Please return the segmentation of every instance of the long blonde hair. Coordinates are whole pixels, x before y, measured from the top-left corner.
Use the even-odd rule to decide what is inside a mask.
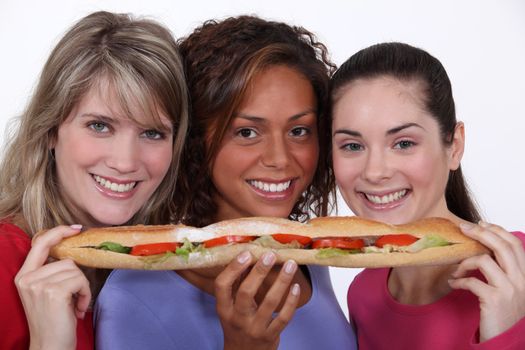
[[[40,230],[62,224],[74,223],[75,219],[65,204],[59,189],[51,145],[61,124],[88,91],[104,80],[108,81],[115,92],[121,107],[132,118],[130,106],[138,104],[145,116],[152,116],[154,123],[160,123],[159,111],[163,111],[173,123],[174,130],[172,163],[167,175],[148,201],[130,220],[128,224],[143,223],[147,224],[168,223],[174,216],[175,206],[173,198],[180,155],[183,147],[188,124],[188,96],[181,59],[178,54],[177,45],[169,30],[155,21],[136,18],[126,14],[115,14],[107,12],[95,12],[77,22],[58,43],[45,64],[35,91],[25,111],[20,117],[17,131],[9,137],[0,166],[0,219],[21,218],[31,235]]]

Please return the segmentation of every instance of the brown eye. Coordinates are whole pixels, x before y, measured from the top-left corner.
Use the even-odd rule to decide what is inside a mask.
[[[237,135],[243,138],[253,138],[256,136],[256,132],[252,129],[247,128],[243,128],[237,131]]]
[[[310,132],[310,130],[308,128],[304,127],[296,127],[291,130],[290,134],[295,137],[299,137],[308,135]]]

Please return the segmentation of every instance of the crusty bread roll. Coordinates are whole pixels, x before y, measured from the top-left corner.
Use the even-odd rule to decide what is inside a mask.
[[[440,218],[430,218],[403,225],[391,225],[355,217],[324,217],[312,219],[307,224],[280,218],[252,217],[222,221],[202,228],[197,228],[183,225],[127,226],[89,229],[82,233],[64,240],[52,249],[51,256],[60,259],[69,258],[81,265],[100,268],[112,268],[168,270],[201,268],[225,265],[243,251],[248,250],[257,258],[268,251],[275,251],[278,264],[292,258],[299,264],[311,264],[344,267],[384,267],[414,265],[432,265],[456,263],[468,257],[489,252],[483,245],[463,235],[457,226],[449,220]],[[322,237],[356,237],[371,241],[380,236],[404,233],[420,238],[429,235],[437,235],[450,243],[449,245],[422,249],[414,253],[406,252],[390,252],[356,253],[325,257],[319,257],[319,249],[297,248],[265,247],[256,242],[244,243],[235,243],[206,249],[191,253],[187,256],[180,256],[173,254],[163,254],[145,257],[103,250],[94,248],[102,243],[108,241],[131,247],[141,244],[188,241],[197,244],[213,238],[230,235],[253,236],[260,237],[277,233],[292,234],[310,237],[314,239]]]

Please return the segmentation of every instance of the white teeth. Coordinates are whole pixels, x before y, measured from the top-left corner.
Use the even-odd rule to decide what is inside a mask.
[[[94,178],[99,184],[108,189],[115,192],[121,192],[121,193],[130,191],[135,187],[136,183],[137,182],[132,182],[125,184],[121,184],[113,183],[108,180],[97,175],[93,175]]]
[[[391,193],[387,195],[381,196],[366,194],[365,192],[365,195],[369,201],[373,202],[375,204],[388,204],[392,202],[396,201],[405,196],[407,192],[407,190],[402,190],[397,192]]]
[[[291,180],[285,182],[279,183],[267,183],[260,181],[252,180],[248,180],[249,184],[254,187],[260,190],[267,192],[281,192],[287,189],[288,189],[291,184]]]

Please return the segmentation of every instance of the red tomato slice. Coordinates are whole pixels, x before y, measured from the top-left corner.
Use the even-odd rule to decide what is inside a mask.
[[[231,235],[227,235],[229,236],[224,236],[208,240],[203,242],[205,248],[209,248],[227,244],[234,243],[246,243],[251,241],[257,238],[256,236],[251,236]]]
[[[168,252],[173,252],[182,244],[178,243],[170,242],[168,243],[156,243],[137,245],[132,248],[130,254],[137,256],[145,256],[158,254],[162,254]]]
[[[380,248],[383,248],[385,244],[386,245],[406,246],[411,244],[417,241],[418,239],[417,237],[407,234],[395,234],[393,235],[388,235],[382,236],[376,240],[375,245],[376,246]]]
[[[325,238],[321,238],[313,240],[312,247],[313,249],[326,248],[354,249],[359,249],[363,248],[365,244],[363,239],[354,239],[347,237],[327,237]]]
[[[292,234],[276,233],[278,234],[272,234],[271,236],[278,242],[284,244],[293,243],[291,242],[296,241],[303,246],[307,246],[308,245],[312,242],[312,238],[305,236],[298,235]]]

